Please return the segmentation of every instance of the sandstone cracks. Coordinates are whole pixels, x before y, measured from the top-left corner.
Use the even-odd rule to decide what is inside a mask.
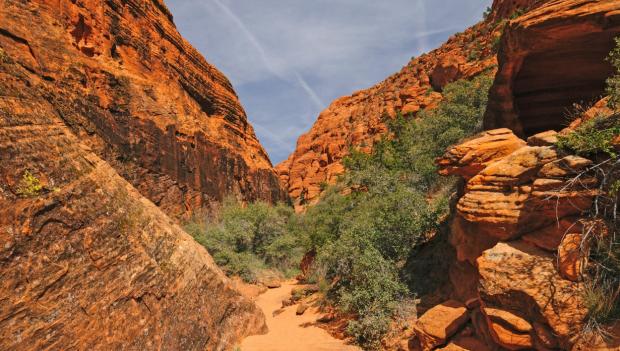
[[[590,160],[558,151],[549,141],[555,137],[555,133],[548,132],[529,138],[527,143],[505,128],[484,132],[449,149],[443,157],[437,160],[441,173],[459,175],[466,180],[462,196],[458,201],[450,240],[457,253],[456,267],[475,267],[474,271],[462,268],[456,270],[462,273],[450,276],[456,290],[471,289],[460,294],[474,298],[467,304],[476,339],[491,347],[512,350],[538,349],[571,349],[588,313],[582,299],[584,287],[580,280],[588,249],[581,244],[581,225],[578,219],[591,207],[596,191],[597,180],[585,172],[593,164]],[[461,274],[471,275],[478,283],[459,288],[461,282],[469,280]],[[414,338],[423,344],[428,338],[421,332]],[[464,333],[456,331],[455,338]],[[434,346],[420,349],[431,350]]]

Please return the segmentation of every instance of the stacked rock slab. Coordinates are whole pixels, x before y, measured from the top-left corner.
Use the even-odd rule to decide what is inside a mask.
[[[467,180],[462,196],[459,200],[450,241],[456,249],[459,272],[469,272],[463,267],[475,267],[474,274],[478,282],[473,291],[459,292],[460,281],[468,280],[455,274],[452,281],[457,295],[473,297],[475,302],[469,302],[471,319],[476,331],[477,338],[491,347],[513,350],[535,349],[539,350],[556,349],[569,350],[575,342],[587,313],[582,300],[583,286],[579,264],[587,253],[580,250],[580,244],[574,240],[581,230],[578,218],[590,209],[596,192],[597,179],[584,173],[591,164],[590,160],[561,152],[552,145],[542,145],[541,140],[549,139],[552,133],[546,133],[530,138],[529,143],[517,138],[508,128],[485,132],[450,149],[438,162],[444,174],[459,174]],[[565,238],[572,238],[567,246],[572,252],[562,255]],[[580,182],[572,181],[580,173]],[[558,254],[564,258],[558,261]]]
[[[32,1],[0,0],[0,45],[5,57],[28,71],[33,84],[29,89],[40,99],[44,99],[71,130],[100,157],[105,160],[144,195],[174,217],[179,217],[201,209],[229,194],[248,200],[278,201],[287,199],[266,154],[260,145],[229,81],[180,36],[172,20],[172,16],[161,0],[98,1],[88,0]]]

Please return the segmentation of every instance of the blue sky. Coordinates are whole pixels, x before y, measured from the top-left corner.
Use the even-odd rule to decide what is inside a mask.
[[[441,45],[451,34],[461,31],[480,20],[484,10],[493,0],[166,0],[179,30],[204,56],[230,79],[261,142],[275,165],[285,159],[294,150],[297,138],[309,129],[320,112],[334,99],[374,85],[401,69],[411,58]]]

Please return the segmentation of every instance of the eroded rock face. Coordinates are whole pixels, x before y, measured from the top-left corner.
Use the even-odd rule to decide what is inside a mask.
[[[281,195],[274,172],[251,129],[228,81],[178,35],[165,6],[159,1],[20,1],[0,0],[0,282],[0,349],[7,350],[206,350],[230,350],[242,337],[265,330],[264,317],[252,302],[239,295],[205,250],[183,231],[161,209],[176,217],[201,207],[231,190],[250,198],[276,199]]]
[[[471,317],[478,339],[490,346],[511,350],[524,350],[571,349],[583,325],[587,312],[582,298],[584,287],[580,280],[588,248],[582,244],[580,217],[591,208],[598,183],[587,171],[592,162],[582,157],[564,154],[551,143],[554,133],[548,132],[529,138],[527,143],[505,129],[484,132],[448,150],[445,156],[437,161],[442,173],[459,175],[467,180],[458,203],[450,241],[457,251],[458,262],[455,267],[473,265],[476,271],[460,270],[462,276],[451,276],[452,283],[461,296],[477,296],[479,307],[472,303]],[[461,282],[477,279],[478,284],[474,287],[468,283],[465,289],[459,289]],[[460,290],[472,290],[469,294]]]
[[[536,335],[532,326],[535,322],[549,328],[563,349],[570,349],[571,339],[577,335],[587,312],[581,299],[583,286],[564,279],[557,272],[555,259],[553,255],[518,241],[509,243],[499,243],[491,249],[484,252],[477,262],[480,279],[479,292],[483,305],[483,312],[487,315],[494,340],[501,346],[511,349],[528,349],[534,346]],[[513,318],[502,318],[506,322],[497,321],[497,312],[493,314],[489,312],[489,307],[498,310],[507,315],[514,314]]]
[[[296,150],[287,159],[276,167],[282,182],[297,206],[312,203],[317,200],[321,192],[321,183],[334,183],[337,177],[344,172],[342,161],[352,147],[370,152],[372,146],[386,131],[386,119],[393,117],[399,112],[405,115],[415,115],[421,110],[434,107],[441,99],[441,91],[445,85],[459,79],[473,77],[493,67],[496,63],[493,47],[494,38],[500,34],[496,30],[497,22],[490,19],[450,38],[441,48],[413,59],[400,71],[375,86],[338,99],[319,115],[317,120],[310,130],[298,139]]]
[[[489,108],[485,117],[485,127],[489,129],[504,127],[510,128],[520,136],[528,136],[542,131],[562,129],[566,123],[565,113],[576,103],[587,105],[596,101],[604,93],[605,79],[611,75],[612,68],[605,58],[614,46],[613,38],[620,33],[620,4],[616,1],[568,0],[552,0],[509,23],[502,38],[499,56],[499,71],[489,99]]]
[[[53,103],[41,98],[39,75],[14,62],[1,62],[0,67],[1,94],[0,99],[0,337],[0,350],[119,350],[222,350],[229,349],[245,335],[260,332],[264,329],[264,317],[254,304],[236,292],[205,250],[150,201],[144,198],[107,163],[99,157],[68,127]]]
[[[0,45],[7,60],[28,70],[29,88],[37,98],[46,100],[61,119],[95,153],[111,165],[143,194],[172,216],[179,217],[200,209],[230,193],[247,200],[279,201],[286,198],[264,150],[257,140],[236,95],[227,79],[180,36],[175,27],[171,15],[161,0],[99,1],[84,0],[30,1],[1,0],[0,5]]]

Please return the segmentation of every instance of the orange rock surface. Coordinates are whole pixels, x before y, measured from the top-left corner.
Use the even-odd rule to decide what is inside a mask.
[[[612,74],[612,67],[605,59],[614,45],[613,38],[620,33],[620,9],[617,1],[567,0],[538,1],[541,5],[513,21],[509,22],[502,37],[498,56],[499,71],[490,95],[489,106],[485,118],[485,128],[490,129],[507,127],[522,137],[549,130],[561,130],[566,124],[566,112],[576,103],[588,105],[597,101],[604,92],[606,78]]]
[[[372,87],[335,100],[328,108],[321,113],[312,128],[298,139],[296,149],[285,161],[276,166],[282,182],[297,206],[317,201],[321,191],[321,185],[325,183],[334,183],[339,175],[344,172],[342,161],[352,147],[368,151],[375,141],[386,133],[386,118],[394,117],[399,111],[405,115],[414,115],[426,108],[433,108],[441,99],[441,90],[446,84],[462,78],[471,78],[494,66],[496,62],[492,47],[494,39],[499,33],[495,31],[496,22],[490,21],[480,23],[462,33],[454,35],[441,47],[419,57],[412,59],[401,71]]]
[[[417,321],[414,329],[415,335],[412,349],[424,351],[432,350],[437,346],[445,344],[449,338],[453,335],[468,321],[469,317],[466,307],[458,301],[451,300],[440,304],[430,309]]]
[[[240,295],[212,260],[208,253],[156,206],[144,197],[74,134],[51,103],[37,95],[38,77],[19,64],[1,63],[0,71],[0,244],[0,350],[109,350],[128,349],[153,350],[225,350],[246,335],[264,331],[264,317],[254,304]],[[26,170],[38,181],[24,181]]]
[[[459,262],[454,267],[475,264],[475,270],[458,270],[462,275],[450,277],[458,296],[476,296],[481,307],[479,313],[475,303],[468,303],[474,310],[471,316],[477,337],[488,345],[510,350],[534,349],[539,350],[558,348],[568,350],[577,340],[578,332],[583,325],[587,311],[582,299],[584,286],[579,282],[587,254],[581,243],[581,235],[582,225],[579,220],[591,207],[598,183],[587,171],[592,162],[579,156],[567,155],[552,145],[540,146],[528,145],[523,141],[505,142],[517,137],[503,129],[484,132],[450,149],[437,162],[443,174],[457,174],[465,178],[463,193],[457,204],[450,240],[456,251]],[[531,143],[540,145],[543,137],[529,139]],[[465,289],[475,291],[461,291],[463,282],[468,282]],[[571,181],[577,174],[581,174],[579,182]],[[513,145],[512,152],[506,152],[506,145]],[[473,288],[470,279],[475,279],[478,283]],[[484,155],[499,155],[492,160]]]
[[[201,208],[231,191],[247,199],[260,198],[273,201],[284,197],[275,174],[247,119],[227,79],[206,61],[179,35],[165,6],[160,0],[98,1],[79,0],[37,1],[1,0],[0,9],[0,350],[229,350],[244,336],[266,331],[263,313],[249,300],[239,294],[204,249],[174,223],[164,212],[176,217]]]
[[[202,208],[230,193],[247,200],[263,199],[269,201],[285,200],[286,195],[279,186],[278,179],[263,148],[259,143],[229,81],[180,36],[172,20],[172,16],[161,0],[97,1],[88,0],[28,1],[3,0],[0,7],[0,46],[11,63],[24,67],[31,82],[30,91],[48,101],[61,119],[92,151],[111,165],[143,194],[175,218]]]

